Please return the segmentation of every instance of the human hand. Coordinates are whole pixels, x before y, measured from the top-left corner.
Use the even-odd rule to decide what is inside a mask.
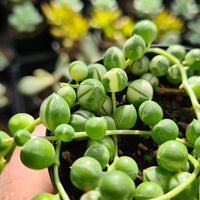
[[[23,165],[20,159],[20,147],[16,147],[16,148],[12,157],[10,161],[6,167],[5,167],[0,175],[0,200],[30,200],[37,194],[46,192],[49,193],[55,193],[50,178],[48,171],[48,169],[38,170],[34,170],[30,169]],[[35,129],[32,135],[39,136],[44,136],[45,134],[45,127],[41,125],[38,125]]]

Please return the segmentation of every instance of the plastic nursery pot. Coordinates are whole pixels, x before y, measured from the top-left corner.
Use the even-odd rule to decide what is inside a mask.
[[[173,119],[178,125],[178,130],[176,126],[174,131],[169,137],[176,138],[178,133],[181,137],[185,137],[184,134],[186,127],[195,116],[195,113],[189,109],[192,106],[189,98],[184,91],[179,89],[178,78],[172,79],[170,75],[156,77],[160,80],[158,84],[157,79],[153,79],[153,75],[149,76],[149,72],[142,75],[137,73],[137,75],[129,73],[127,68],[128,80],[135,80],[142,76],[151,83],[154,88],[152,100],[156,102],[162,109],[163,113],[159,115],[159,121],[162,121],[162,118]],[[119,135],[118,145],[118,153],[120,157],[125,156],[132,157],[136,162],[138,166],[139,172],[136,179],[134,181],[136,185],[142,184],[142,170],[152,166],[157,166],[156,153],[158,147],[165,139],[168,140],[168,137],[161,140],[156,135],[156,143],[150,136],[144,137],[136,135]],[[68,143],[62,142],[60,157],[59,175],[62,183],[70,198],[79,200],[83,192],[73,186],[71,182],[69,174],[70,172],[70,167],[78,158],[83,156],[87,149],[88,144],[86,140],[73,140]],[[136,102],[135,108],[138,114],[137,121],[134,126],[133,130],[142,130],[149,131],[158,121],[154,120],[154,123],[149,126],[143,122],[143,118],[140,118],[140,113],[145,113],[145,109],[148,109],[148,104],[143,106],[142,112]],[[127,87],[120,92],[116,92],[117,107],[122,106],[126,104],[125,94],[127,94]],[[56,192],[57,190],[53,173],[53,165],[49,169],[50,176]],[[164,177],[164,176],[161,168],[160,176],[163,178],[162,186],[166,189],[166,180],[168,183],[169,177]],[[145,55],[150,59],[151,59],[157,54],[149,53]],[[173,125],[168,121],[163,121],[164,126]],[[152,46],[157,47],[167,50],[168,46],[159,46]],[[72,113],[79,109],[79,105],[73,109]],[[123,112],[116,109],[122,117]],[[52,135],[48,130],[46,135]],[[103,64],[102,59],[97,62]],[[184,48],[189,51],[191,48]],[[171,176],[171,172],[169,172],[168,176]]]

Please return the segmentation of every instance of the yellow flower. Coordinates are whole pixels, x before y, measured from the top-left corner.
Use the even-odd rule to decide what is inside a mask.
[[[118,18],[113,24],[114,29],[118,32],[120,32],[123,37],[126,38],[131,36],[132,34],[133,29],[134,25],[134,22],[132,18],[128,16],[122,16]]]
[[[170,30],[175,30],[181,32],[183,27],[184,23],[181,19],[171,14],[167,11],[165,11],[167,10],[163,11],[156,16],[153,20],[153,21],[156,25],[158,30],[158,34],[157,39],[158,39],[166,32]]]
[[[134,23],[131,17],[123,15],[122,14],[121,10],[118,8],[114,10],[109,10],[95,9],[93,13],[92,12],[91,26],[95,28],[98,28],[103,30],[103,33],[106,38],[111,40],[117,43],[118,44],[122,43],[125,39],[126,38],[131,36],[133,28]]]
[[[44,2],[41,6],[42,10],[50,26],[50,33],[55,37],[59,38],[63,40],[63,46],[67,48],[73,46],[74,42],[80,41],[83,36],[88,30],[90,26],[89,21],[84,17],[78,13],[72,10],[65,4],[57,4],[56,2],[52,1],[48,4]]]
[[[96,28],[101,28],[103,29],[111,25],[111,23],[113,23],[121,14],[121,10],[117,9],[113,10],[109,10],[95,9],[92,14],[92,16],[91,25]]]

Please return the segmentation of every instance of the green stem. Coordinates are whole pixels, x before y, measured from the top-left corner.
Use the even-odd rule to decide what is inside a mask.
[[[180,142],[189,147],[194,148],[194,145],[180,138],[176,138],[176,140]]]
[[[38,118],[35,120],[30,124],[26,127],[25,126],[25,130],[29,131],[33,130],[33,129],[37,124],[41,123],[41,119],[39,118]],[[14,142],[14,138],[12,136],[11,138],[3,139],[2,144],[6,144],[13,143]]]
[[[188,179],[175,188],[164,195],[156,198],[150,200],[168,200],[172,198],[178,194],[191,184],[195,179],[199,173],[200,169],[200,165],[198,161],[192,156],[189,153],[188,158],[193,165],[194,166],[194,170],[193,172]]]
[[[40,137],[44,138],[50,141],[57,141],[57,137],[55,136],[31,136],[31,138],[35,138]],[[7,144],[14,143],[14,139],[12,136],[11,138],[3,139],[2,143],[0,144],[4,145],[2,144]]]
[[[55,136],[44,136],[45,138],[46,139],[50,141],[57,141],[59,139]]]
[[[9,163],[10,160],[12,156],[17,145],[14,143],[14,138],[8,138],[10,139],[6,139],[2,141],[2,145],[3,144],[13,143],[10,150],[7,155],[6,158],[6,162],[5,164]],[[38,118],[37,119],[33,121],[30,125],[29,125],[24,129],[30,131],[34,129],[35,126],[41,122],[41,120],[42,119]]]
[[[14,142],[14,138],[12,137],[6,139],[5,140],[4,138],[1,144],[4,145],[5,144],[9,144]]]
[[[70,199],[66,192],[65,191],[65,190],[60,180],[59,175],[58,168],[59,170],[60,163],[59,159],[60,155],[61,143],[61,141],[58,141],[56,147],[56,153],[55,162],[53,168],[53,173],[56,186],[60,195],[63,199],[64,200],[70,200]]]
[[[6,164],[9,163],[10,160],[13,154],[16,147],[16,145],[17,144],[13,143],[11,148],[6,157]]]
[[[200,174],[198,178],[199,188],[199,194],[198,199],[200,199]]]
[[[151,131],[139,130],[107,130],[105,135],[150,135],[151,133]],[[75,132],[75,136],[74,137],[75,139],[79,138],[88,137],[88,136],[85,131],[81,132]],[[57,139],[57,137],[55,136],[32,136],[32,138],[39,137],[46,137],[44,138],[50,141],[56,141]],[[2,144],[6,144],[15,142],[14,141],[14,138],[7,138],[9,139],[4,139],[2,142]]]
[[[32,131],[36,125],[39,125],[37,124],[41,123],[41,119],[39,118],[36,119],[30,124],[25,128],[25,130],[30,131]]]
[[[151,135],[151,131],[139,130],[107,130],[105,135]],[[74,137],[75,139],[79,138],[86,137],[88,136],[85,131],[81,132],[76,132]]]
[[[1,158],[0,156],[0,175],[2,171],[6,164],[6,161],[3,155]]]
[[[127,59],[123,68],[124,71],[127,67],[128,66],[134,61],[131,61],[133,60]]]
[[[63,87],[66,86],[71,86],[71,87],[76,89],[77,88],[79,87],[79,83],[77,81],[76,84],[62,83],[59,84]]]
[[[193,91],[189,85],[187,81],[187,75],[184,69],[184,67],[181,63],[176,57],[164,50],[159,48],[150,48],[145,51],[148,53],[153,53],[160,54],[165,56],[175,64],[176,64],[179,70],[181,75],[182,81],[181,87],[183,87],[189,96],[193,107],[196,114],[198,120],[200,121],[200,106],[198,101]]]
[[[182,80],[182,81],[186,81],[187,80],[187,76],[183,66],[179,60],[174,56],[166,51],[160,48],[150,48],[145,51],[148,53],[153,53],[160,54],[165,56],[171,61],[175,64],[176,64],[181,74]]]
[[[118,135],[113,135],[114,147],[114,162],[118,157]]]
[[[116,97],[115,92],[112,92],[111,95],[113,107],[113,113],[116,109]]]

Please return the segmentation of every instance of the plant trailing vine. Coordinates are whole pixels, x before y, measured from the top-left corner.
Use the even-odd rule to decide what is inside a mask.
[[[200,154],[200,135],[198,127],[200,127],[200,105],[198,101],[199,97],[200,80],[198,75],[199,65],[200,49],[193,49],[186,52],[183,46],[173,45],[165,50],[158,47],[150,46],[156,37],[157,31],[155,24],[148,20],[143,20],[134,25],[133,34],[124,44],[121,51],[118,47],[111,47],[104,53],[103,64],[95,63],[87,66],[81,61],[75,61],[70,64],[69,73],[74,81],[69,83],[61,83],[61,89],[46,98],[40,107],[39,118],[35,119],[28,114],[20,113],[13,116],[8,123],[9,129],[13,137],[2,131],[0,133],[0,143],[1,171],[8,162],[16,145],[21,146],[21,161],[27,166],[34,169],[41,169],[53,166],[53,174],[58,193],[54,195],[50,194],[39,194],[31,200],[52,199],[58,199],[69,200],[70,198],[60,180],[58,171],[60,163],[61,144],[76,140],[85,139],[88,143],[87,149],[83,156],[74,161],[70,168],[70,180],[75,187],[84,192],[80,200],[90,199],[143,200],[193,199],[197,199],[199,186],[198,179],[200,168],[199,158]],[[197,119],[193,120],[186,129],[186,140],[178,137],[180,127],[171,119],[163,119],[163,111],[159,104],[153,100],[154,89],[158,83],[160,77],[167,75],[168,82],[180,84],[180,89],[184,89],[190,100]],[[138,166],[134,159],[128,156],[118,156],[118,135],[138,135],[151,137],[158,146],[156,157],[158,165],[143,170],[143,182],[138,185],[134,184],[138,173]],[[34,137],[30,134],[34,129],[36,125],[42,123],[53,135],[42,137]],[[147,130],[135,130],[134,127],[139,119],[150,128]],[[118,105],[116,95],[120,91],[127,97],[123,104]],[[129,78],[148,73],[148,78]],[[185,167],[188,163],[194,168],[192,172]],[[147,57],[150,53],[154,55],[151,60]],[[56,145],[55,149],[50,141],[55,141]]]

